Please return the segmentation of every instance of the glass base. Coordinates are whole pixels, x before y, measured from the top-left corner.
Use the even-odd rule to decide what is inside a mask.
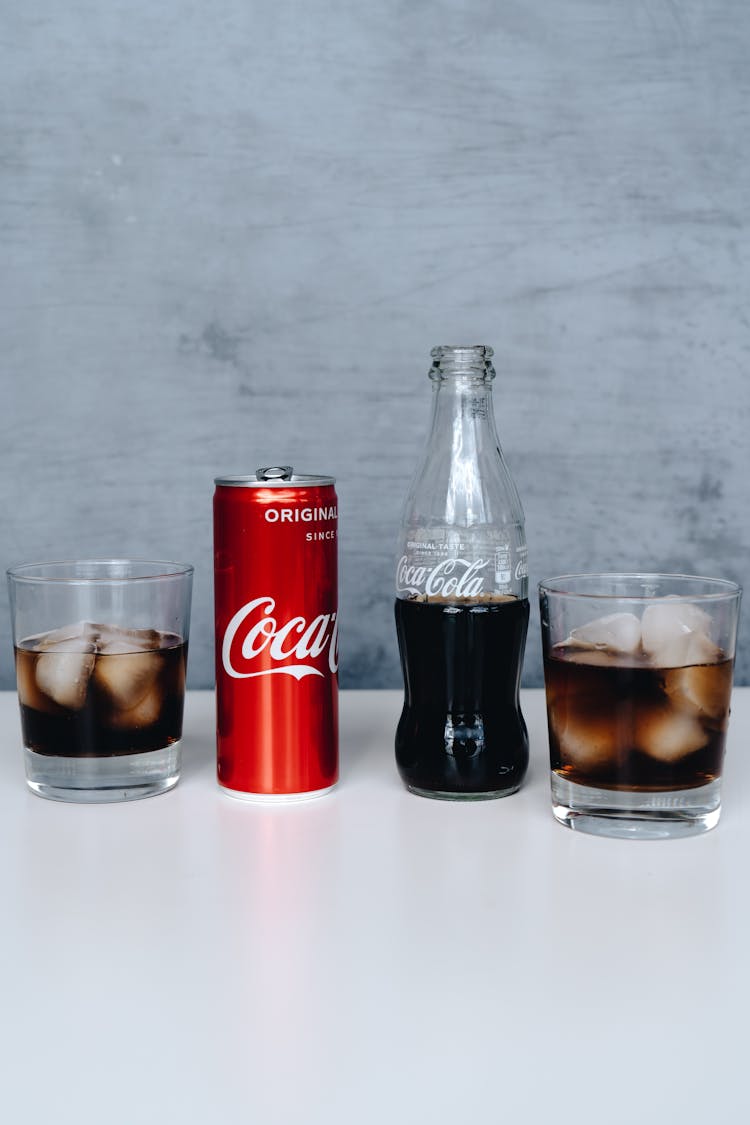
[[[455,792],[427,790],[406,782],[406,787],[408,791],[416,795],[433,799],[449,801],[472,802],[497,799],[516,793],[520,788],[520,783],[509,788],[495,791],[469,792]]]
[[[714,828],[720,819],[720,779],[698,788],[661,792],[621,792],[580,785],[552,773],[551,778],[553,813],[558,822],[574,830],[601,836],[650,840],[676,838],[700,834]]]
[[[161,750],[129,755],[96,757],[62,757],[42,755],[28,749],[24,750],[26,777],[29,788],[38,796],[57,801],[81,803],[104,803],[134,800],[160,794],[174,787],[179,779],[181,759],[181,742],[176,742]]]

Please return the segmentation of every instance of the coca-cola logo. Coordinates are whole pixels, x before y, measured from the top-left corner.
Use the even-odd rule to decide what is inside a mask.
[[[338,668],[338,623],[336,613],[318,615],[309,622],[302,616],[293,617],[284,623],[279,623],[274,616],[276,605],[274,598],[266,596],[257,598],[243,605],[232,617],[225,630],[222,647],[222,664],[228,675],[234,678],[252,678],[265,675],[282,674],[293,676],[298,681],[307,676],[324,676],[324,672],[314,664],[328,650],[327,666],[331,673],[336,673]],[[238,643],[243,661],[250,663],[265,652],[275,666],[254,670],[239,670],[235,665]]]
[[[472,562],[459,558],[446,559],[431,567],[410,564],[407,556],[402,556],[397,567],[397,593],[419,594],[423,593],[428,596],[474,597],[483,591],[484,578],[479,572],[489,566],[489,560],[477,559]]]

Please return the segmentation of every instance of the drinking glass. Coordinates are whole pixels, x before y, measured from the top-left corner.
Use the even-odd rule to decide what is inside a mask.
[[[182,727],[193,568],[181,563],[112,559],[26,564],[7,571],[27,783],[39,796],[65,801],[94,802],[127,800],[162,793],[176,785],[180,772]]]
[[[539,585],[551,772],[552,804],[555,817],[570,828],[605,836],[657,838],[697,834],[716,826],[721,812],[721,780],[728,722],[741,589],[736,583],[722,579],[662,574],[575,574],[548,579]]]

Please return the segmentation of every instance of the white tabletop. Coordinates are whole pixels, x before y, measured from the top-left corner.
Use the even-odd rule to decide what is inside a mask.
[[[213,693],[189,695],[182,781],[169,795],[117,806],[64,805],[35,798],[24,786],[16,697],[0,695],[0,890],[3,912],[0,928],[0,1103],[6,1123],[322,1122],[328,1125],[391,1122],[737,1122],[747,1118],[746,1045],[750,995],[748,879],[750,848],[750,688],[735,692],[721,824],[704,837],[662,842],[615,841],[573,833],[554,822],[549,806],[546,729],[541,691],[522,696],[532,744],[532,768],[522,792],[502,800],[468,805],[413,797],[401,786],[393,759],[393,733],[401,701],[396,692],[350,692],[342,694],[342,779],[332,796],[291,807],[258,808],[227,798],[214,784]]]

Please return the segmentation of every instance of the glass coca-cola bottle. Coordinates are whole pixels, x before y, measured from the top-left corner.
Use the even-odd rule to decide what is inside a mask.
[[[433,386],[432,426],[427,446],[405,504],[397,568],[395,613],[406,698],[396,734],[396,759],[401,776],[411,792],[439,798],[473,799],[505,796],[519,789],[528,765],[528,736],[519,703],[519,682],[529,614],[526,541],[521,503],[500,449],[494,419],[491,388],[495,374],[490,347],[435,347],[430,375]]]

